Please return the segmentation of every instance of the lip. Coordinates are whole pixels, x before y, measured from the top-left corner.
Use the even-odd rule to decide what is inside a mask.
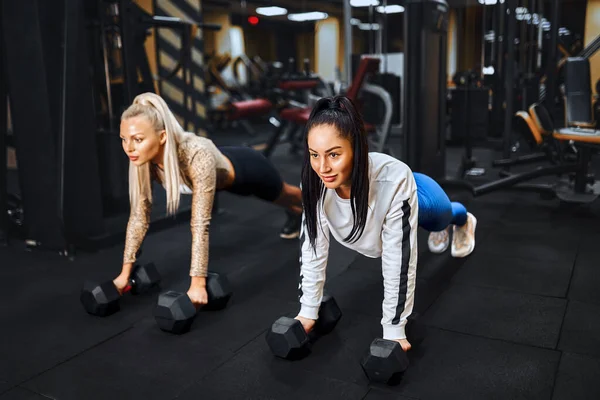
[[[334,182],[337,177],[337,175],[333,175],[335,176],[324,177],[326,176],[321,176],[322,180],[325,182],[329,183]]]
[[[130,160],[133,161],[137,161],[139,157],[140,156],[129,156]]]

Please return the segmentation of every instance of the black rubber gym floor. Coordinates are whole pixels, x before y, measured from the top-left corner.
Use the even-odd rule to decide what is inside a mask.
[[[297,312],[298,242],[279,240],[278,233],[285,219],[284,213],[268,203],[224,194],[220,197],[223,212],[213,218],[210,240],[210,270],[228,274],[235,293],[225,311],[199,314],[190,333],[177,337],[158,330],[152,314],[158,293],[123,297],[121,312],[106,318],[93,317],[83,312],[78,295],[85,278],[104,280],[114,277],[120,268],[122,244],[93,254],[79,254],[73,262],[49,253],[23,251],[17,243],[1,250],[0,287],[2,310],[0,362],[0,399],[371,399],[600,399],[600,263],[599,206],[561,207],[557,201],[540,200],[537,195],[503,192],[474,200],[459,192],[453,198],[465,202],[478,219],[476,252],[466,259],[456,261],[449,254],[435,255],[428,253],[425,232],[420,232],[416,309],[427,327],[424,341],[410,352],[411,365],[398,386],[371,385],[361,370],[360,360],[373,338],[380,336],[382,285],[380,262],[357,255],[332,242],[327,285],[344,313],[335,331],[317,342],[310,357],[296,363],[273,358],[263,337],[272,322],[280,316]],[[155,261],[163,277],[162,289],[185,290],[188,280],[190,232],[188,223],[148,235],[140,262]],[[273,158],[287,180],[298,182],[299,159],[281,150]]]

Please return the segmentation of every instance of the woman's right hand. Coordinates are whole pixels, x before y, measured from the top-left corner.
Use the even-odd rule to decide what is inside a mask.
[[[113,282],[118,291],[120,295],[122,295],[124,290],[129,284],[129,276],[122,273],[117,278],[113,280]]]
[[[305,318],[300,316],[296,316],[295,319],[300,321],[303,327],[307,334],[311,332],[314,327],[316,323],[316,320]]]
[[[208,298],[206,288],[201,286],[191,286],[188,291],[187,294],[194,306],[198,308],[208,303]]]

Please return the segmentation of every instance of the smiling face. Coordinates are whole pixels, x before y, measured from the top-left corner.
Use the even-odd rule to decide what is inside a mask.
[[[310,129],[307,140],[312,168],[321,179],[326,187],[330,189],[335,189],[338,194],[344,198],[349,198],[353,164],[353,151],[351,143],[349,140],[341,136],[335,127],[331,125],[317,125]]]
[[[160,131],[156,131],[147,117],[141,115],[122,120],[120,127],[120,136],[122,140],[123,149],[134,165],[140,166],[152,160],[159,165],[162,161],[163,148],[166,141],[166,133],[164,130]]]

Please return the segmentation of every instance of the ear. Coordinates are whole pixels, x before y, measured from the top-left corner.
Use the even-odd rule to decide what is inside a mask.
[[[161,145],[163,145],[165,144],[167,139],[167,135],[165,130],[161,130],[159,134],[159,140]]]

